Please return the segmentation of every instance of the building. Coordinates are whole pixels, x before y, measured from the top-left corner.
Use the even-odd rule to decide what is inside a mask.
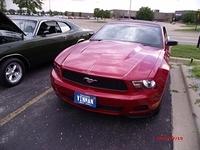
[[[171,21],[173,16],[174,16],[174,13],[163,13],[158,11],[160,10],[155,10],[154,13],[154,20],[159,21]],[[114,18],[129,18],[129,12],[128,10],[124,10],[115,9],[111,10],[111,16]],[[137,11],[132,11],[131,9],[130,13],[130,17],[133,19],[137,18],[136,17]]]
[[[179,11],[175,11],[175,14],[176,20],[179,20],[177,21],[181,20],[183,15],[189,12],[193,12],[192,11],[194,12],[194,10],[177,10]]]
[[[154,11],[154,20],[164,22],[168,21],[166,22],[171,21],[175,14],[173,13],[165,13],[157,11]]]
[[[114,18],[129,18],[129,12],[130,14],[131,19],[132,18],[136,18],[136,15],[137,11],[134,11],[130,10],[132,11],[126,10],[112,9],[114,10],[110,10],[111,12],[111,16]]]
[[[87,18],[93,17],[93,13],[77,12],[68,12],[68,16],[80,17]]]
[[[193,11],[194,13],[194,10],[177,10],[179,11],[175,11],[175,15],[177,16],[181,16],[189,12]]]

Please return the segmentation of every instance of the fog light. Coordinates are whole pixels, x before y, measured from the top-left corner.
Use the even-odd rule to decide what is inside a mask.
[[[148,110],[148,106],[146,105],[141,105],[134,107],[134,110],[137,111],[143,111]]]

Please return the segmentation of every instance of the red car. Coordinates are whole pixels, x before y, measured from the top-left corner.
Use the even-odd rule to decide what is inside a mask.
[[[167,33],[165,27],[152,22],[138,21],[124,21],[122,22],[114,22],[104,25],[96,34],[92,36],[90,40],[77,44],[65,50],[57,56],[54,63],[54,67],[51,74],[51,82],[56,94],[66,102],[72,105],[89,111],[112,115],[141,116],[145,116],[151,114],[159,109],[166,84],[169,77],[169,72],[170,68],[169,63],[169,57],[170,51],[169,46],[177,45],[177,41],[168,41]]]

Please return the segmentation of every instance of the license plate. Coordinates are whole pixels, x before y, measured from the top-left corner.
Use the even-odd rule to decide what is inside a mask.
[[[74,103],[79,104],[86,105],[91,107],[96,108],[96,97],[94,96],[87,95],[77,92],[75,92],[74,95]]]

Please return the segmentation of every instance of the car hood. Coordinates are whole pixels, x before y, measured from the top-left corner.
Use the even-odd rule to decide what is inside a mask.
[[[136,43],[125,42],[107,41],[88,41],[76,45],[67,50],[68,53],[62,63],[62,67],[68,69],[94,75],[118,78],[120,79],[124,78],[129,79],[143,79],[148,77],[152,70],[160,54],[161,50],[158,48],[146,46]]]
[[[0,13],[0,21],[1,19],[0,24],[0,30],[5,30],[14,32],[24,34],[25,36],[25,34],[15,23],[4,14],[1,12]]]

